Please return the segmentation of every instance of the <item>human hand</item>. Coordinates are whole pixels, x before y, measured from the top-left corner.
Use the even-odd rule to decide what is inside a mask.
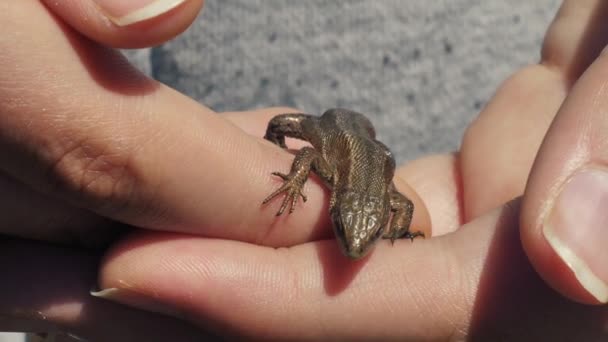
[[[580,287],[564,287],[559,284],[575,285],[573,276],[555,254],[551,255],[539,231],[540,206],[551,201],[552,194],[545,190],[565,178],[554,174],[564,165],[581,165],[592,159],[578,150],[564,154],[569,148],[587,149],[601,141],[601,131],[592,141],[586,131],[600,119],[599,115],[575,127],[568,127],[565,136],[582,140],[565,150],[562,143],[550,142],[565,133],[555,125],[564,117],[574,117],[583,104],[598,106],[597,92],[601,90],[601,80],[588,85],[589,77],[602,79],[602,73],[590,71],[591,76],[580,77],[596,58],[606,42],[602,34],[607,11],[600,1],[566,1],[547,35],[541,63],[525,68],[509,79],[468,130],[460,154],[429,157],[413,162],[397,171],[397,176],[407,180],[424,200],[431,215],[434,235],[447,235],[410,244],[406,240],[394,244],[380,243],[368,259],[354,263],[341,257],[332,241],[308,238],[289,248],[277,250],[241,242],[239,238],[221,240],[166,234],[139,232],[115,246],[102,267],[100,282],[109,298],[139,307],[166,310],[220,334],[281,339],[411,339],[548,340],[599,340],[606,338],[607,308],[586,306],[567,300],[549,288],[537,275],[542,274],[549,284],[575,300],[590,303],[595,301]],[[540,153],[524,198],[522,216],[519,209],[524,191],[536,154]],[[297,223],[296,229],[306,229],[306,224],[290,218],[278,224]],[[286,234],[294,234],[292,229],[278,226]],[[547,131],[547,141],[540,152],[539,147]],[[520,227],[526,248],[524,252],[519,235]],[[532,269],[526,251],[538,269]],[[261,125],[255,135],[264,134]],[[574,164],[568,155],[577,157]],[[561,158],[549,157],[556,152]],[[596,107],[590,112],[601,113]]]
[[[600,170],[605,170],[608,155],[605,151],[608,121],[603,114],[608,106],[604,98],[606,80],[604,47],[608,41],[605,37],[608,6],[603,1],[565,1],[546,35],[540,64],[525,68],[505,83],[493,100],[468,130],[462,146],[463,188],[466,220],[474,218],[509,199],[526,192],[523,197],[520,232],[525,251],[538,272],[553,288],[577,302],[595,304],[608,302],[608,276],[604,262],[607,258],[603,209],[607,191]]]
[[[275,182],[266,175],[290,163],[290,157],[271,144],[246,133],[258,131],[272,115],[289,110],[279,108],[219,116],[184,96],[143,76],[131,67],[120,54],[106,47],[140,47],[159,43],[177,34],[193,20],[203,2],[196,0],[188,1],[161,16],[140,23],[122,27],[111,23],[91,1],[15,1],[0,3],[0,20],[7,30],[0,40],[0,159],[0,199],[4,209],[0,224],[2,259],[0,291],[0,330],[52,331],[63,330],[98,340],[161,340],[190,338],[200,340],[199,331],[186,323],[160,315],[141,312],[92,297],[88,293],[94,284],[100,250],[128,225],[217,238],[227,238],[273,246],[284,246],[329,235],[323,228],[328,222],[319,209],[323,206],[323,191],[319,184],[307,186],[312,204],[292,216],[308,228],[281,232],[270,228],[275,219],[273,209],[262,211],[257,204]],[[130,4],[116,0],[115,5]]]
[[[205,327],[224,328],[220,332],[273,337],[334,337],[439,338],[464,334],[475,337],[507,333],[513,336],[570,336],[574,333],[596,335],[606,311],[601,308],[584,308],[562,300],[546,288],[529,267],[516,235],[517,205],[485,214],[488,209],[517,195],[494,188],[495,197],[475,195],[502,183],[494,177],[487,183],[479,182],[479,175],[486,162],[500,164],[491,154],[476,158],[463,146],[460,161],[454,156],[438,156],[417,161],[399,170],[399,176],[409,180],[425,200],[431,214],[436,236],[457,229],[458,233],[426,241],[398,242],[394,247],[381,243],[372,255],[361,263],[343,261],[324,228],[328,224],[322,212],[323,192],[319,184],[312,184],[305,189],[311,199],[288,219],[274,225],[274,207],[259,211],[255,199],[264,197],[275,184],[268,176],[268,172],[289,167],[290,157],[262,143],[264,160],[247,168],[236,180],[250,177],[254,183],[241,188],[222,182],[230,189],[247,189],[247,194],[227,193],[225,199],[239,199],[238,205],[222,202],[232,216],[209,217],[211,210],[197,216],[204,206],[179,211],[174,226],[148,218],[149,222],[136,222],[147,214],[122,217],[105,212],[88,203],[75,202],[109,217],[162,230],[180,229],[190,223],[198,237],[160,233],[138,232],[114,248],[102,268],[102,288],[122,288],[128,303],[148,308],[151,303],[147,296],[155,297],[154,308],[166,307]],[[233,116],[232,121],[257,137],[262,135],[265,120],[276,113],[271,111],[267,115]],[[201,173],[197,177],[176,179],[172,186],[187,185],[190,189],[212,189],[204,192],[221,197],[220,186],[212,181],[196,184],[208,175]],[[496,147],[513,145],[513,136],[497,139],[491,136]],[[425,227],[424,206],[418,205],[416,227]],[[540,312],[551,312],[549,323],[559,325],[548,332]],[[294,246],[288,249],[276,250],[242,242],[254,242],[268,246]],[[475,131],[472,127],[465,142],[475,146]],[[497,106],[496,113],[507,113],[512,103]],[[201,159],[190,162],[196,170],[214,171],[200,166]],[[214,208],[219,214],[221,198],[214,198]],[[194,125],[203,137],[210,135],[203,127]],[[184,162],[167,160],[175,169]],[[512,99],[504,89],[497,95]],[[530,79],[524,77],[519,85],[530,84]],[[243,215],[241,225],[230,224]],[[243,153],[242,160],[251,160],[253,156]],[[160,149],[157,156],[165,157],[166,150]],[[24,250],[16,243],[13,253]],[[243,148],[255,140],[244,139]],[[252,217],[242,210],[252,207]],[[184,170],[170,170],[180,177]],[[176,95],[172,103],[185,101]],[[203,108],[189,109],[200,115]],[[215,226],[208,223],[209,219],[217,219]],[[71,256],[56,264],[64,265]],[[186,200],[200,195],[190,193]],[[530,144],[525,144],[526,150],[535,148]],[[515,179],[525,183],[526,176]],[[174,208],[175,202],[163,202]],[[191,152],[190,157],[204,157]],[[293,307],[284,308],[286,301]],[[70,194],[61,197],[70,200]]]

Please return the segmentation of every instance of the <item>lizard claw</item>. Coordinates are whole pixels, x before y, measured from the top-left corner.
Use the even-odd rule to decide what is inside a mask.
[[[403,238],[408,238],[413,242],[416,237],[420,237],[425,238],[425,234],[423,232],[419,231],[413,232],[414,233],[407,231],[403,236]]]
[[[275,176],[277,176],[281,178],[286,181],[288,180],[289,176],[280,172],[272,172],[271,174]]]
[[[419,231],[413,232],[407,231],[401,235],[400,236],[398,231],[395,232],[391,232],[383,236],[384,239],[389,239],[392,245],[393,243],[394,245],[395,240],[400,239],[409,239],[413,242],[416,237],[420,237],[425,238],[425,234],[423,232]]]
[[[307,198],[301,191],[305,180],[300,179],[296,173],[287,175],[279,172],[273,172],[272,175],[278,176],[284,180],[283,185],[272,193],[265,199],[263,200],[262,205],[267,203],[282,193],[286,191],[286,195],[276,216],[282,215],[289,204],[289,214],[291,214],[295,209],[297,202],[298,196],[302,197],[303,201],[306,202]]]

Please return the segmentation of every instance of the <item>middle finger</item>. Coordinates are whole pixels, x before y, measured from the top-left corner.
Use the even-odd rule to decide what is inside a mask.
[[[605,1],[599,0],[566,0],[563,4],[546,34],[540,63],[526,67],[507,80],[475,121],[469,126],[462,142],[461,155],[461,169],[463,186],[464,220],[466,222],[522,194],[534,159],[547,130],[572,85],[595,58],[608,42]]]

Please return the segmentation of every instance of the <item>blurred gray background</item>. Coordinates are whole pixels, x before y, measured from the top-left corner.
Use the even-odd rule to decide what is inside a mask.
[[[273,106],[291,106],[307,112],[319,114],[327,108],[345,107],[367,114],[375,124],[380,138],[390,146],[400,163],[428,153],[446,152],[457,149],[465,128],[489,99],[503,80],[520,67],[538,61],[543,34],[562,1],[556,0],[366,0],[207,0],[203,12],[189,30],[175,40],[154,48],[124,53],[146,73],[218,111],[241,110]],[[23,341],[23,334],[0,334],[0,341]]]
[[[345,107],[367,114],[376,126],[379,136],[393,151],[400,162],[431,153],[452,151],[458,148],[464,129],[489,99],[502,81],[521,66],[537,62],[544,32],[562,1],[556,0],[512,0],[508,1],[458,0],[306,0],[207,0],[203,12],[189,30],[173,41],[153,49],[125,52],[143,71],[217,111],[242,110],[273,106],[291,106],[306,112],[319,114],[331,107]]]

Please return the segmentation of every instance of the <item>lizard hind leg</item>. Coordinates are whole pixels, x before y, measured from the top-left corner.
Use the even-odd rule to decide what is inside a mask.
[[[383,236],[384,239],[390,239],[392,243],[397,239],[407,238],[413,241],[415,237],[425,237],[424,233],[420,231],[412,232],[409,230],[414,210],[414,206],[411,200],[406,197],[395,189],[394,186],[391,186],[390,194],[391,210],[393,213],[389,228]]]

